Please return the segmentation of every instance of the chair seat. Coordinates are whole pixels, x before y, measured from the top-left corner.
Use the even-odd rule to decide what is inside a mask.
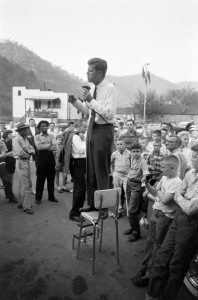
[[[99,211],[91,211],[89,212],[82,212],[81,215],[82,217],[87,219],[93,222],[94,222],[98,221]]]

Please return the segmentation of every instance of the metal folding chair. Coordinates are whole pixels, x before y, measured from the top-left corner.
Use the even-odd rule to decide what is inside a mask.
[[[113,218],[115,222],[116,236],[116,252],[117,264],[119,264],[119,251],[118,228],[118,208],[119,200],[121,196],[121,188],[116,188],[112,189],[102,190],[97,190],[94,195],[94,200],[95,206],[99,211],[81,212],[81,218],[80,229],[78,237],[77,236],[78,242],[77,259],[79,259],[81,242],[86,239],[87,235],[86,234],[86,228],[92,226],[91,234],[89,230],[88,234],[93,240],[92,264],[92,274],[95,274],[95,268],[96,246],[96,239],[99,233],[99,253],[102,249],[103,227],[103,209],[108,209],[108,216]],[[88,223],[84,223],[84,221],[88,221]]]

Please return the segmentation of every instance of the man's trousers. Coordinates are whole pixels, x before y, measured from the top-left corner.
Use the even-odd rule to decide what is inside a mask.
[[[91,133],[91,136],[89,136],[89,132],[88,130],[87,143],[87,165],[86,169],[87,177],[86,175],[87,187],[87,193],[88,205],[94,207],[94,194],[96,190],[105,189],[110,188],[110,168],[111,158],[113,139],[113,124],[98,124],[94,123]]]

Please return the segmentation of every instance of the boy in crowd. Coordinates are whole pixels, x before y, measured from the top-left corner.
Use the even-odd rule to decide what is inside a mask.
[[[120,187],[123,188],[125,195],[125,199],[126,197],[126,191],[127,177],[129,170],[131,162],[131,155],[130,151],[126,149],[125,143],[123,137],[121,137],[117,139],[117,150],[114,151],[111,156],[111,166],[113,177],[113,182],[114,188]],[[119,203],[119,206],[118,211],[120,217],[122,212],[123,212],[123,208],[122,203]],[[128,204],[126,200],[127,216],[128,214]]]
[[[159,173],[159,175],[162,171],[161,162],[164,157],[160,150],[161,148],[161,140],[156,138],[154,142],[153,140],[153,151],[149,154],[147,158],[147,162],[150,173]]]
[[[164,240],[160,248],[157,252],[155,258],[155,262],[149,276],[149,282],[146,299],[151,300],[167,299],[172,300],[176,299],[179,290],[182,284],[190,263],[198,248],[198,174],[198,145],[196,144],[191,148],[192,152],[192,162],[193,168],[187,172],[182,183],[181,189],[175,193],[174,200],[178,205],[177,211]]]
[[[146,137],[142,136],[139,138],[139,144],[141,145],[141,149],[142,151],[141,156],[143,159],[147,160],[149,153],[148,148],[147,150],[148,141]]]
[[[156,130],[152,132],[152,141],[148,143],[147,148],[147,150],[151,153],[152,153],[154,149],[153,144],[155,142],[161,140],[161,132],[160,130]],[[160,150],[163,155],[167,155],[167,150],[165,145],[163,144],[161,144],[161,146]]]
[[[149,279],[149,273],[152,268],[157,250],[159,249],[165,237],[169,227],[174,217],[175,211],[176,206],[173,200],[175,194],[180,188],[182,183],[181,179],[177,175],[177,171],[179,162],[176,156],[172,155],[165,157],[161,164],[162,164],[163,175],[160,181],[156,185],[155,187],[150,185],[149,182],[146,182],[146,186],[148,190],[155,198],[152,214],[150,218],[149,231],[145,247],[145,257],[143,261],[143,267],[134,278],[133,281],[136,286],[147,286]]]
[[[132,155],[131,162],[131,166],[129,170],[126,191],[129,210],[129,219],[130,227],[126,230],[124,232],[125,235],[130,235],[128,240],[131,242],[137,241],[140,237],[140,228],[138,215],[139,211],[139,207],[142,195],[142,182],[144,182],[145,178],[146,175],[149,174],[148,167],[146,162],[141,156],[141,147],[139,143],[137,143],[132,145],[132,150],[131,148]]]
[[[63,148],[63,135],[59,134],[58,134],[56,138],[57,142],[57,151],[55,153],[55,161],[56,163],[55,168],[56,172],[55,175],[55,179],[58,193],[62,193],[62,189],[66,189],[66,186],[67,176],[66,172],[64,168],[64,161],[62,162],[60,162],[60,154]],[[60,173],[62,176],[62,188],[60,185]]]
[[[162,128],[161,131],[161,140],[164,145],[166,145],[166,138],[168,135],[168,130],[166,128]]]

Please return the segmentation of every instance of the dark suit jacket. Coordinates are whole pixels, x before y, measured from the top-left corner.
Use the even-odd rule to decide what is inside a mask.
[[[27,130],[27,136],[28,140],[33,147],[36,148],[35,146],[34,137],[32,134],[31,130],[29,127]],[[35,127],[35,135],[39,134],[40,133],[36,126]]]

